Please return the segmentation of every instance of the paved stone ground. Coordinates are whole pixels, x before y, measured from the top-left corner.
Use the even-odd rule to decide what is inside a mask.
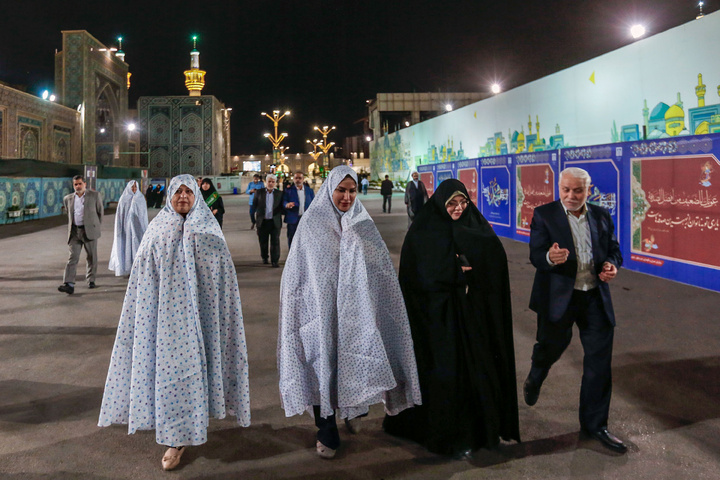
[[[212,421],[208,444],[188,449],[178,470],[164,473],[159,464],[164,449],[155,444],[153,431],[128,436],[122,425],[101,429],[95,425],[126,282],[107,271],[114,216],[106,216],[99,245],[100,266],[97,290],[89,290],[80,282],[73,297],[57,292],[67,254],[64,222],[40,221],[34,225],[0,226],[0,381],[0,479],[108,479],[113,478],[252,479],[616,479],[718,479],[720,468],[720,321],[720,294],[623,270],[612,287],[618,321],[614,357],[614,394],[611,409],[611,429],[627,441],[631,451],[619,457],[578,436],[577,410],[582,354],[577,338],[552,371],[534,408],[520,404],[521,444],[504,444],[496,451],[479,451],[472,460],[457,461],[433,455],[415,444],[387,436],[381,431],[382,407],[373,408],[360,435],[351,436],[341,427],[343,445],[333,461],[320,460],[314,453],[314,427],[309,416],[286,418],[279,404],[275,353],[280,270],[261,265],[255,232],[249,230],[246,196],[226,197],[225,233],[237,268],[249,350],[253,426],[241,429],[230,419]],[[503,239],[509,257],[514,307],[514,322],[519,392],[528,369],[535,328],[534,315],[527,308],[533,272],[525,244]],[[381,196],[373,193],[360,197],[374,217],[397,266],[406,223],[401,196],[395,195],[395,213],[381,214]],[[283,261],[288,250],[282,232]]]

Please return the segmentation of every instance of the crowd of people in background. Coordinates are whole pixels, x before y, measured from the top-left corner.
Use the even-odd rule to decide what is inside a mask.
[[[478,448],[496,448],[501,441],[520,441],[510,285],[505,248],[460,181],[444,180],[431,196],[415,171],[405,190],[408,226],[396,275],[387,247],[357,193],[366,194],[369,182],[344,165],[332,170],[316,195],[299,170],[279,184],[277,175],[255,176],[248,186],[251,226],[257,232],[262,263],[280,267],[280,234],[284,218],[289,249],[280,287],[277,357],[281,403],[287,416],[311,413],[317,428],[315,448],[320,458],[333,458],[341,444],[336,417],[343,419],[350,433],[357,433],[372,404],[383,403],[386,414],[382,428],[389,434],[410,439],[439,454],[468,459]],[[98,425],[128,424],[129,433],[154,428],[157,443],[165,446],[162,469],[175,469],[187,447],[206,443],[209,419],[234,415],[241,426],[250,425],[248,361],[237,275],[222,229],[225,204],[211,179],[181,175],[170,180],[166,204],[148,225],[147,209],[162,205],[164,186],[149,186],[144,200],[137,181],[129,181],[118,203],[110,269],[129,278],[103,397]],[[622,441],[608,431],[614,315],[608,285],[623,264],[611,217],[606,210],[587,203],[591,179],[585,170],[570,167],[559,174],[560,199],[536,209],[531,228],[530,259],[537,270],[529,307],[538,314],[537,342],[532,353],[532,366],[522,389],[526,405],[535,405],[549,369],[569,345],[573,323],[578,325],[585,354],[580,403],[581,431],[618,454],[628,450]],[[69,257],[60,291],[73,294],[80,249],[86,249],[88,288],[96,288],[97,246],[103,212],[101,195],[86,188],[83,176],[73,178],[74,191],[63,200],[68,216]],[[391,213],[393,184],[387,175],[381,185],[384,212]]]

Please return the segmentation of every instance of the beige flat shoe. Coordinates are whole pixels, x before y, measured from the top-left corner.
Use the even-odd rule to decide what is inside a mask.
[[[319,441],[316,441],[316,449],[317,453],[321,458],[330,459],[335,456],[336,450],[330,448],[326,446]]]
[[[185,449],[184,447],[174,448],[176,447],[169,447],[165,453],[162,459],[162,464],[163,470],[171,470],[177,467],[180,462],[180,459]]]
[[[352,419],[345,419],[345,424],[347,428],[351,434],[359,434],[362,428],[361,425],[361,418],[363,417],[356,417]]]

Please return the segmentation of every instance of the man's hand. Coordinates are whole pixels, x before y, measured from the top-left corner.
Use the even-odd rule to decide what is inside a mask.
[[[286,204],[286,208],[290,208],[291,209],[295,207],[295,203],[293,202],[289,202]]]
[[[553,264],[557,265],[562,264],[566,262],[569,254],[569,250],[564,248],[560,248],[556,241],[551,247],[548,253],[549,259]]]
[[[609,262],[605,262],[603,265],[603,268],[599,276],[600,281],[608,282],[615,278],[617,274],[617,270],[616,266]]]

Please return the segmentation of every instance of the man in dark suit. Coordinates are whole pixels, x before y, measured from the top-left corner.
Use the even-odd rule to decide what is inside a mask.
[[[285,222],[287,225],[288,250],[291,247],[292,241],[301,217],[309,207],[314,197],[314,192],[309,186],[304,184],[304,173],[301,171],[296,171],[293,178],[294,184],[287,188],[284,192],[283,201],[283,205],[285,213]]]
[[[385,180],[382,181],[381,186],[381,194],[383,197],[383,213],[391,213],[392,195],[394,186],[393,182],[389,179],[389,175],[385,175]]]
[[[86,279],[89,288],[96,288],[95,281],[97,266],[97,240],[101,235],[101,223],[104,210],[101,196],[97,191],[86,190],[86,184],[82,175],[76,175],[73,179],[73,187],[75,192],[63,197],[63,207],[68,215],[68,235],[69,257],[64,274],[63,284],[59,286],[57,290],[73,295],[75,282],[77,264],[79,260],[81,250],[85,248],[87,265],[86,272]]]
[[[554,362],[558,360],[571,341],[573,324],[577,324],[584,353],[579,416],[582,431],[615,452],[624,453],[627,449],[623,442],[607,430],[612,385],[611,376],[611,361],[615,318],[608,283],[615,278],[618,269],[622,264],[622,258],[611,215],[606,209],[586,203],[592,183],[588,172],[579,168],[568,168],[561,172],[559,182],[560,200],[536,208],[533,215],[530,240],[530,259],[536,271],[529,307],[537,313],[538,331],[532,357],[532,367],[524,386],[524,399],[529,406],[537,402],[541,386]]]
[[[270,258],[272,263],[272,267],[279,267],[280,249],[280,244],[279,237],[282,226],[283,200],[283,192],[275,188],[277,183],[277,176],[270,174],[266,176],[265,188],[260,189],[255,192],[254,202],[256,206],[256,221],[262,259],[264,264],[268,264],[268,239],[270,239]]]
[[[418,213],[420,209],[428,199],[428,194],[425,185],[419,178],[418,172],[412,172],[412,180],[407,183],[405,194],[405,203],[407,207],[408,219],[408,228],[409,228],[416,214]]]

